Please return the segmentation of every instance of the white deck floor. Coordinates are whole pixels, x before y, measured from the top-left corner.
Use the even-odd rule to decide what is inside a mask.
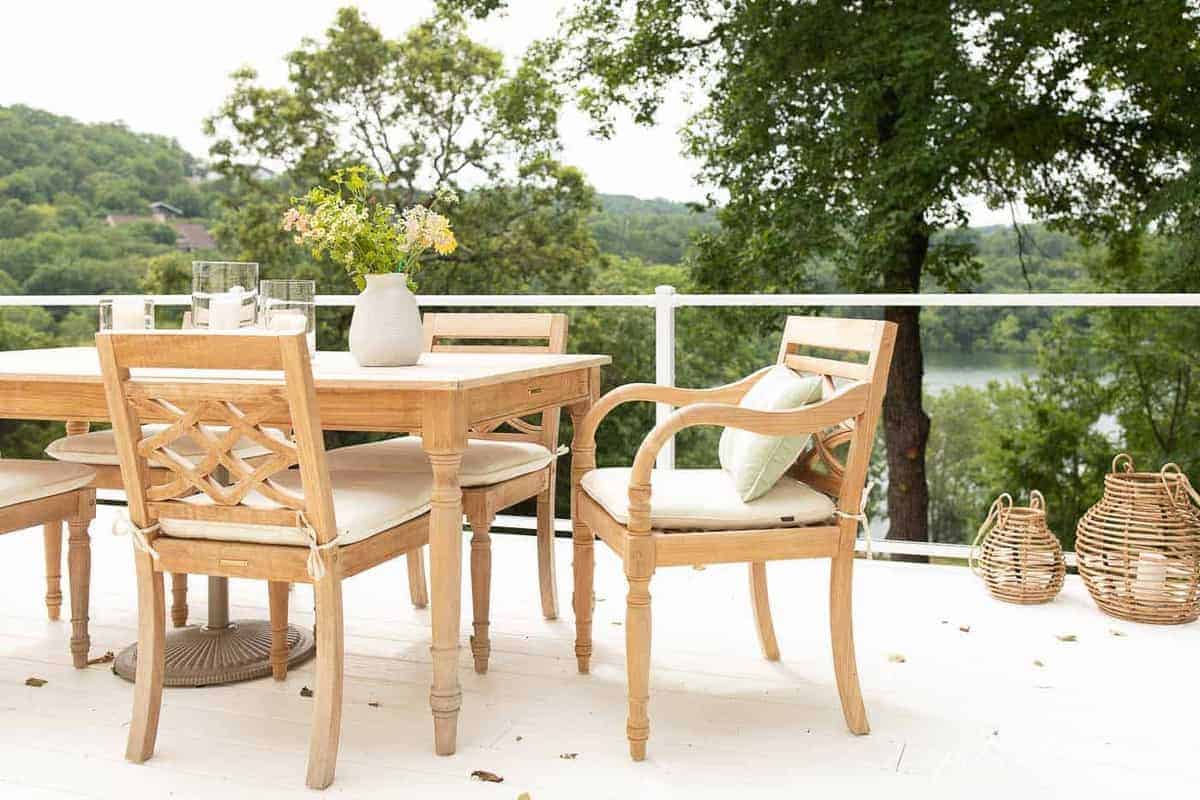
[[[594,673],[577,676],[572,648],[569,541],[558,542],[561,620],[544,622],[538,609],[532,537],[496,536],[491,673],[474,676],[466,647],[461,658],[464,695],[457,756],[435,757],[428,705],[428,613],[410,608],[403,565],[393,562],[346,583],[347,680],[342,747],[332,796],[513,798],[670,797],[1117,797],[1192,794],[1200,784],[1195,721],[1200,717],[1200,624],[1162,628],[1118,622],[1098,612],[1075,576],[1054,604],[1029,608],[998,604],[966,569],[860,561],[855,575],[858,661],[873,734],[855,738],[843,728],[828,649],[825,564],[810,562],[771,565],[772,601],[784,661],[774,665],[759,658],[741,566],[663,569],[653,583],[655,619],[649,760],[629,762],[624,732],[623,583],[617,558],[598,546]],[[266,798],[307,796],[303,785],[310,703],[298,693],[312,678],[312,664],[299,668],[282,685],[265,680],[223,688],[166,690],[156,757],[140,767],[122,761],[132,687],[100,665],[76,672],[68,656],[69,623],[45,620],[40,533],[33,531],[0,538],[4,606],[0,622],[0,798],[98,797]],[[104,507],[93,529],[92,656],[122,647],[135,637],[134,587],[128,541],[107,534],[114,508]],[[266,617],[265,586],[234,582],[234,616]],[[294,597],[295,621],[311,624],[309,590],[301,587]],[[204,582],[192,579],[192,620],[204,618]],[[498,786],[469,779],[478,768],[505,776]],[[23,685],[30,675],[49,681],[39,689]]]

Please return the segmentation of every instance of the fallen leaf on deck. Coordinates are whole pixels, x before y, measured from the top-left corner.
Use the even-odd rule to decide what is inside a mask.
[[[969,633],[971,629],[970,625],[960,625],[959,628],[960,631],[965,633]]]
[[[39,688],[43,686],[47,683],[47,680],[36,677],[30,677],[25,680],[25,685],[30,687]]]
[[[892,654],[888,656],[888,661],[892,663],[906,663],[906,657],[901,654]]]
[[[1057,639],[1062,642],[1073,642],[1077,641],[1077,636],[1073,634],[1061,634],[1056,636]]]
[[[559,758],[565,760],[575,760],[579,754],[575,752],[565,753],[560,754]]]
[[[1116,629],[1110,629],[1109,632],[1112,636],[1117,637],[1124,637],[1128,634],[1120,630]]]
[[[478,780],[486,782],[499,783],[504,781],[503,777],[491,772],[483,770],[476,770],[471,773],[471,777]]]
[[[309,687],[303,686],[300,690],[300,696],[304,698],[310,698],[314,696],[313,691]]]
[[[113,662],[115,658],[113,651],[107,651],[102,655],[88,660],[87,662],[88,666]]]

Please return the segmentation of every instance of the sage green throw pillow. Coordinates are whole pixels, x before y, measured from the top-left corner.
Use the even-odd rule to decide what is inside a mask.
[[[754,500],[770,490],[811,442],[811,434],[788,437],[774,437],[726,427],[719,440],[719,463],[733,480],[737,494],[746,502]],[[819,376],[800,376],[785,366],[775,365],[741,399],[740,407],[757,410],[793,410],[820,400],[823,394],[823,379]]]

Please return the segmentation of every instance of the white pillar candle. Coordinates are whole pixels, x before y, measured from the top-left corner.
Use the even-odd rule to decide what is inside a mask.
[[[112,303],[112,325],[114,330],[136,330],[145,328],[145,300],[141,297],[115,297]]]
[[[242,309],[242,302],[241,291],[231,291],[212,295],[209,300],[208,316],[209,328],[213,330],[228,330],[240,328]]]
[[[1141,552],[1137,561],[1135,582],[1133,591],[1135,599],[1147,602],[1159,601],[1165,597],[1167,582],[1167,568],[1168,560],[1166,556],[1160,553],[1152,552]]]
[[[269,312],[268,329],[278,331],[305,332],[308,326],[307,315],[300,311],[278,310]]]

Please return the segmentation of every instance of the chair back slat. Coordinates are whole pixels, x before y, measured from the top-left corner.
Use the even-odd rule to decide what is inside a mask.
[[[430,352],[446,352],[496,354],[565,353],[568,319],[564,313],[516,313],[506,314],[484,313],[426,313],[423,319],[425,349]],[[556,409],[542,414],[540,424],[519,418],[501,421],[471,432],[472,437],[478,439],[529,441],[541,444],[553,450],[557,445],[560,412]],[[506,426],[512,430],[496,431],[499,426]]]
[[[337,535],[309,353],[301,332],[282,335],[171,331],[98,334],[97,342],[123,478],[135,524],[144,527],[159,519],[190,519],[272,525],[306,515],[322,543]],[[247,440],[269,451],[252,464],[236,454],[236,447]],[[293,467],[300,467],[302,492],[296,492],[276,480]],[[200,449],[200,457],[183,457],[171,445],[185,436]],[[166,429],[143,436],[142,423],[148,421],[167,422]],[[208,499],[204,505],[193,502],[199,494]],[[279,426],[293,431],[290,436],[279,431]]]

